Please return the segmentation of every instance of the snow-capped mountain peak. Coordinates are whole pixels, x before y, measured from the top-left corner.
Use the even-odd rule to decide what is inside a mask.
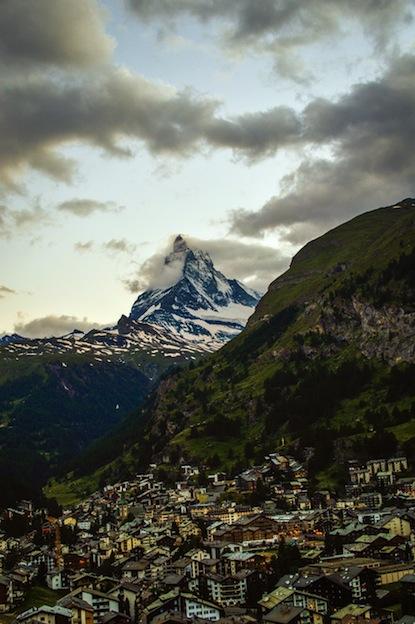
[[[15,333],[11,333],[13,334],[8,334],[1,336],[0,337],[0,346],[2,345],[15,344],[25,342],[27,339]]]
[[[172,252],[166,256],[164,263],[167,268],[174,264],[177,270],[174,281],[165,288],[153,288],[141,293],[131,308],[130,319],[160,326],[186,336],[191,341],[199,341],[211,343],[212,351],[241,331],[260,297],[259,293],[247,288],[237,280],[228,278],[215,267],[211,258],[207,252],[190,248],[180,234],[174,241]]]
[[[183,237],[179,234],[175,239],[173,245],[173,253],[176,253],[185,252],[189,249],[187,245],[187,243]]]

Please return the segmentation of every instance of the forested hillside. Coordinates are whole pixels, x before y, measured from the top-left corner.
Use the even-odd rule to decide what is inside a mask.
[[[219,351],[185,372],[178,372],[164,379],[139,422],[148,422],[144,431],[130,421],[122,455],[112,455],[110,442],[101,442],[100,460],[77,467],[77,474],[81,475],[100,466],[99,473],[102,481],[126,474],[154,458],[170,467],[180,460],[204,462],[211,468],[223,467],[232,471],[260,459],[265,452],[277,448],[295,447],[299,452],[310,446],[315,450],[311,465],[315,484],[341,483],[341,459],[389,453],[401,448],[411,453],[415,448],[415,213],[415,202],[408,198],[399,204],[363,214],[307,244],[293,259],[290,269],[272,283],[243,332]]]
[[[2,360],[0,371],[0,483],[0,505],[12,502],[18,497],[36,495],[48,477],[80,453],[93,440],[103,435],[139,405],[149,388],[149,380],[134,367],[115,362],[99,362],[86,356],[72,354],[65,358],[65,363],[60,356],[42,356],[13,361],[9,359]]]

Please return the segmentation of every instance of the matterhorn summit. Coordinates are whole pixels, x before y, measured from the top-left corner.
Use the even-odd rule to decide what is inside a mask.
[[[185,252],[189,249],[186,242],[180,234],[175,238],[173,245],[173,253],[178,253]]]
[[[205,349],[209,344],[211,351],[216,349],[242,330],[260,297],[259,293],[248,288],[237,280],[228,278],[216,269],[211,258],[207,252],[190,248],[184,238],[180,235],[174,240],[172,252],[165,257],[163,269],[171,276],[171,282],[161,288],[155,287],[141,293],[131,308],[130,319],[162,327],[178,334],[189,341],[202,343]]]

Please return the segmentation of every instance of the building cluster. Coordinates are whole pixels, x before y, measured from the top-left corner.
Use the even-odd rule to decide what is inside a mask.
[[[352,463],[349,468],[350,482],[342,498],[328,491],[311,491],[305,466],[292,457],[276,453],[265,457],[263,464],[230,478],[221,473],[202,476],[202,468],[186,465],[181,467],[181,479],[172,486],[158,479],[159,468],[152,464],[150,473],[137,475],[133,480],[106,486],[81,502],[54,516],[26,501],[5,510],[0,535],[0,611],[7,622],[22,624],[171,624],[218,622],[229,623],[259,622],[285,624],[378,624],[398,621],[405,624],[415,623],[415,477],[409,477],[406,457],[372,460],[362,467]],[[45,604],[29,604],[36,592],[50,597]]]
[[[368,460],[363,466],[357,461],[349,461],[349,471],[351,487],[351,491],[370,489],[373,484],[376,484],[379,488],[386,487],[393,485],[397,480],[400,481],[400,475],[408,470],[408,462],[406,457],[395,457],[387,459],[374,459]]]

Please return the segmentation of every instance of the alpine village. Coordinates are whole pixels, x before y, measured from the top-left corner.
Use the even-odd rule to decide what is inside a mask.
[[[173,287],[140,294],[129,316],[123,315],[116,326],[87,333],[77,331],[57,339],[28,339],[14,334],[1,339],[2,362],[0,396],[3,417],[1,443],[9,458],[1,463],[0,588],[0,622],[23,624],[181,624],[192,622],[306,624],[413,624],[415,612],[415,200],[409,199],[365,213],[307,244],[262,296],[218,272],[206,252],[191,248],[179,235],[165,263],[181,258],[182,271]],[[37,436],[28,439],[20,428],[29,414],[36,419]],[[125,414],[116,424],[111,419],[114,409]],[[64,435],[69,454],[62,450],[59,435]],[[235,310],[233,319],[223,311],[231,306]],[[63,434],[56,431],[56,423],[69,429]]]

